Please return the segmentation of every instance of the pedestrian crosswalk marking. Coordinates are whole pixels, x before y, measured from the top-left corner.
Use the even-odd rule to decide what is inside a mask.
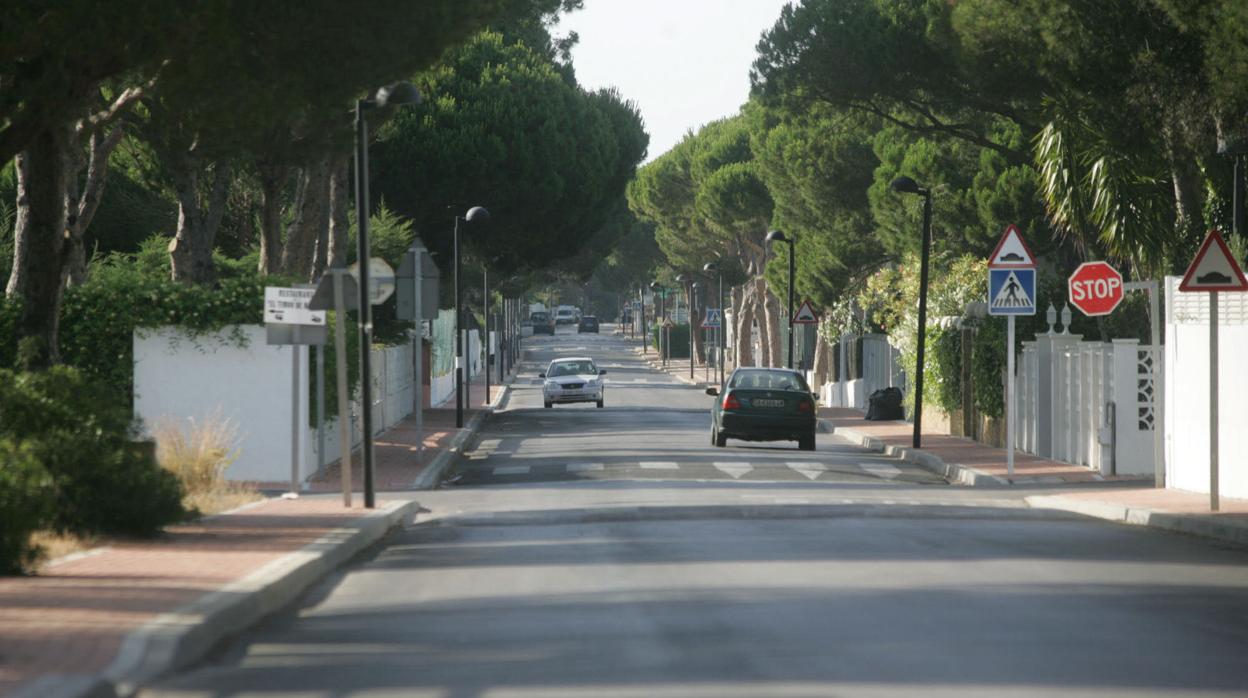
[[[495,476],[510,475],[525,475],[530,473],[530,466],[501,466],[494,468],[493,472]]]
[[[640,462],[639,467],[643,469],[662,470],[675,470],[679,469],[679,464],[675,462],[661,461],[662,462],[652,461],[648,461],[644,462]]]
[[[822,464],[807,462],[787,462],[786,465],[811,480],[817,479],[822,473],[827,471],[827,467]]]
[[[738,479],[755,468],[748,463],[730,462],[713,462],[714,467],[734,478]]]
[[[894,466],[886,464],[863,464],[860,467],[869,474],[886,479],[892,479],[898,477],[902,471],[898,468]]]
[[[576,472],[599,471],[604,470],[604,465],[601,463],[576,463],[566,465],[566,470],[571,473]]]

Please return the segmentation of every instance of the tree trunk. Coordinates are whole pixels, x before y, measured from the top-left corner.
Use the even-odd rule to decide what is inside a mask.
[[[17,194],[20,227],[15,230],[15,250],[14,271],[10,279],[8,294],[23,301],[16,328],[19,341],[19,362],[26,369],[43,369],[59,362],[59,318],[62,296],[62,266],[64,261],[66,172],[65,163],[67,131],[53,128],[40,133],[21,156]]]
[[[326,263],[329,268],[345,267],[347,263],[349,219],[350,173],[350,156],[334,159],[330,182],[330,208],[328,232],[327,258]]]
[[[764,280],[762,288],[764,295],[764,312],[769,349],[767,366],[778,367],[786,365],[786,349],[781,340],[780,328],[781,316],[780,304],[776,296],[767,289]]]
[[[85,233],[99,206],[106,184],[109,157],[119,143],[124,132],[121,127],[115,127],[106,136],[94,131],[90,134],[86,162],[87,173],[80,193],[77,185],[78,171],[83,166],[79,157],[68,157],[66,161],[72,166],[66,171],[67,191],[65,204],[66,210],[66,262],[62,273],[66,286],[79,285],[86,280]]]
[[[772,348],[771,347],[771,337],[767,329],[766,313],[767,313],[765,300],[766,292],[765,280],[760,275],[754,278],[754,291],[752,299],[754,307],[754,318],[758,328],[758,347],[757,364],[761,366],[770,366]]]
[[[215,166],[214,181],[205,201],[201,203],[199,188],[200,173],[197,158],[183,154],[174,165],[174,184],[179,204],[177,232],[169,247],[173,280],[185,284],[212,284],[216,279],[213,252],[215,237],[223,215],[229,188],[229,168],[221,162]]]
[[[736,367],[750,366],[754,365],[754,357],[752,335],[752,328],[754,321],[754,305],[751,291],[748,286],[743,286],[738,290],[734,290],[734,296],[739,295],[739,304],[737,309],[734,313],[735,325],[735,359]]]
[[[814,375],[814,385],[811,386],[813,390],[819,391],[823,384],[827,382],[827,375],[829,371],[829,365],[831,357],[830,347],[820,334],[816,333],[816,343],[814,363],[812,368]]]
[[[259,271],[263,274],[275,274],[279,270],[281,251],[282,196],[289,169],[284,163],[270,162],[257,162],[257,168],[262,196]]]
[[[322,235],[321,230],[328,227],[330,174],[328,159],[322,159],[304,168],[301,177],[300,193],[297,199],[296,215],[289,228],[282,256],[282,271],[298,279],[310,281],[313,277],[317,241]]]

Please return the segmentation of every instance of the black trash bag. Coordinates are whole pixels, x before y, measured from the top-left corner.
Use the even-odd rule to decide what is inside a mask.
[[[900,389],[895,387],[890,387],[875,391],[870,395],[866,420],[904,420],[904,412],[902,406],[902,393]]]

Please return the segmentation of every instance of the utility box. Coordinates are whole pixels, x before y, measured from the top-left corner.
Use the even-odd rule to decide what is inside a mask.
[[[422,308],[420,321],[438,319],[440,273],[430,254],[418,238],[405,253],[396,275],[396,319],[414,322],[418,320],[414,306],[415,302],[415,283],[419,275],[421,285],[420,296]]]

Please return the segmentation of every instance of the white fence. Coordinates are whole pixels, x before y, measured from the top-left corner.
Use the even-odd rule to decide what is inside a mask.
[[[167,420],[186,426],[190,419],[200,423],[215,416],[228,420],[237,427],[239,456],[226,472],[230,480],[265,482],[288,482],[291,476],[292,424],[292,394],[295,387],[292,347],[267,345],[265,327],[257,325],[228,328],[214,335],[193,338],[172,327],[136,330],[134,338],[134,414],[149,427],[158,421]],[[371,356],[373,428],[377,434],[393,426],[413,412],[415,364],[413,345],[373,349]],[[309,347],[300,347],[299,395],[299,480],[305,480],[315,474],[319,463],[331,463],[341,455],[335,404],[327,404],[323,456],[317,457],[317,431],[309,425],[309,413],[315,409],[315,383],[309,380]],[[429,391],[430,405],[438,406],[454,392],[454,373],[432,377]],[[358,445],[362,437],[362,418],[357,398],[349,403],[352,445]],[[477,353],[481,347],[477,331],[471,331],[469,346]],[[480,358],[471,353],[474,371],[480,371]]]
[[[1167,484],[1172,487],[1195,492],[1210,492],[1210,398],[1209,293],[1179,293],[1177,276],[1166,280],[1166,355],[1167,367],[1165,393]],[[1244,361],[1248,343],[1248,293],[1221,293],[1218,300],[1219,322],[1219,488],[1221,496],[1248,498],[1248,382],[1248,365]]]
[[[1111,343],[1083,342],[1080,335],[1047,334],[1024,344],[1018,370],[1016,402],[1018,417],[1015,444],[1020,450],[1057,460],[1088,466],[1105,474],[1152,474],[1154,466],[1155,395],[1152,362],[1159,357],[1155,347],[1140,346],[1137,340],[1116,339]]]
[[[893,386],[905,388],[905,375],[898,363],[898,351],[890,345],[885,335],[871,334],[861,336],[862,375],[857,377],[856,363],[850,349],[860,337],[847,334],[842,336],[833,360],[837,362],[837,374],[842,380],[825,383],[820,390],[822,403],[830,406],[866,409],[869,396],[877,390]]]

